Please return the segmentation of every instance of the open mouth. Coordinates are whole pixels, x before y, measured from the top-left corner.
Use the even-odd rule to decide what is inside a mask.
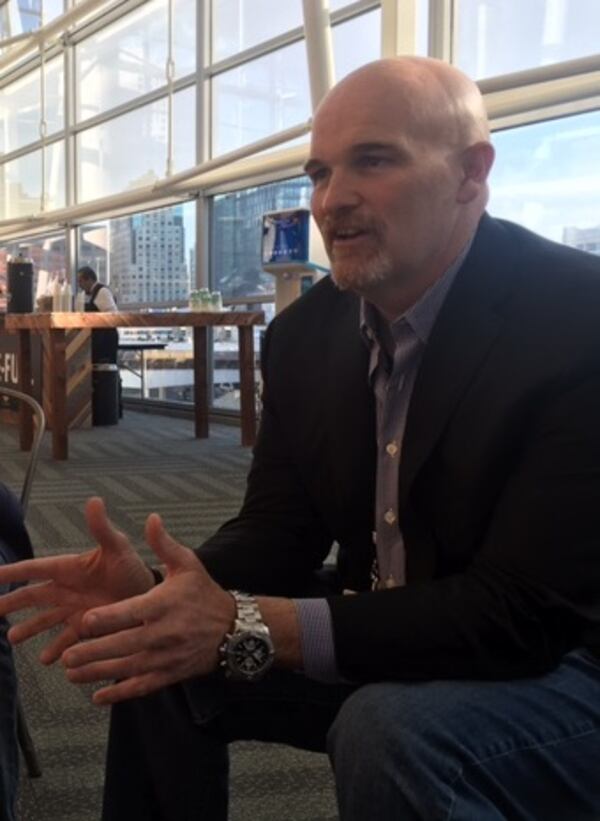
[[[356,228],[350,228],[346,229],[341,229],[336,231],[332,231],[330,235],[330,239],[333,246],[342,246],[352,244],[363,239],[367,236],[368,232],[362,229]]]

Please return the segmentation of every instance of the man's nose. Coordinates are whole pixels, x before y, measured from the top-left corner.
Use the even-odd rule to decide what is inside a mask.
[[[342,210],[350,209],[357,206],[360,202],[361,198],[351,175],[342,171],[332,171],[323,190],[320,202],[321,210],[326,214],[330,215]]]

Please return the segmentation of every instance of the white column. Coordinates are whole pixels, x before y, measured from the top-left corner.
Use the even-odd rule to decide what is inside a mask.
[[[417,54],[418,16],[418,0],[382,0],[381,7],[382,18],[381,27],[381,54],[383,58],[389,58],[401,55]]]
[[[335,83],[335,76],[333,50],[328,0],[303,0],[303,9],[305,36],[312,108],[313,112],[326,94]]]

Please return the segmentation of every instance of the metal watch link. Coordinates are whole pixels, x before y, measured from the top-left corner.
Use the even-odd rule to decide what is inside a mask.
[[[255,597],[242,592],[229,590],[235,601],[237,612],[232,632],[225,635],[224,640],[219,648],[220,666],[224,671],[227,678],[238,681],[254,682],[260,680],[273,664],[274,658],[274,648],[268,627],[264,624]]]

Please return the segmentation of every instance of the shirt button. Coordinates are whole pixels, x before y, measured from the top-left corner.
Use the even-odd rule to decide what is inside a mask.
[[[392,457],[394,457],[398,452],[398,447],[394,441],[392,441],[386,445],[386,452]]]
[[[393,509],[390,508],[385,512],[384,517],[385,522],[389,525],[393,525],[396,521],[396,516],[393,510]]]

